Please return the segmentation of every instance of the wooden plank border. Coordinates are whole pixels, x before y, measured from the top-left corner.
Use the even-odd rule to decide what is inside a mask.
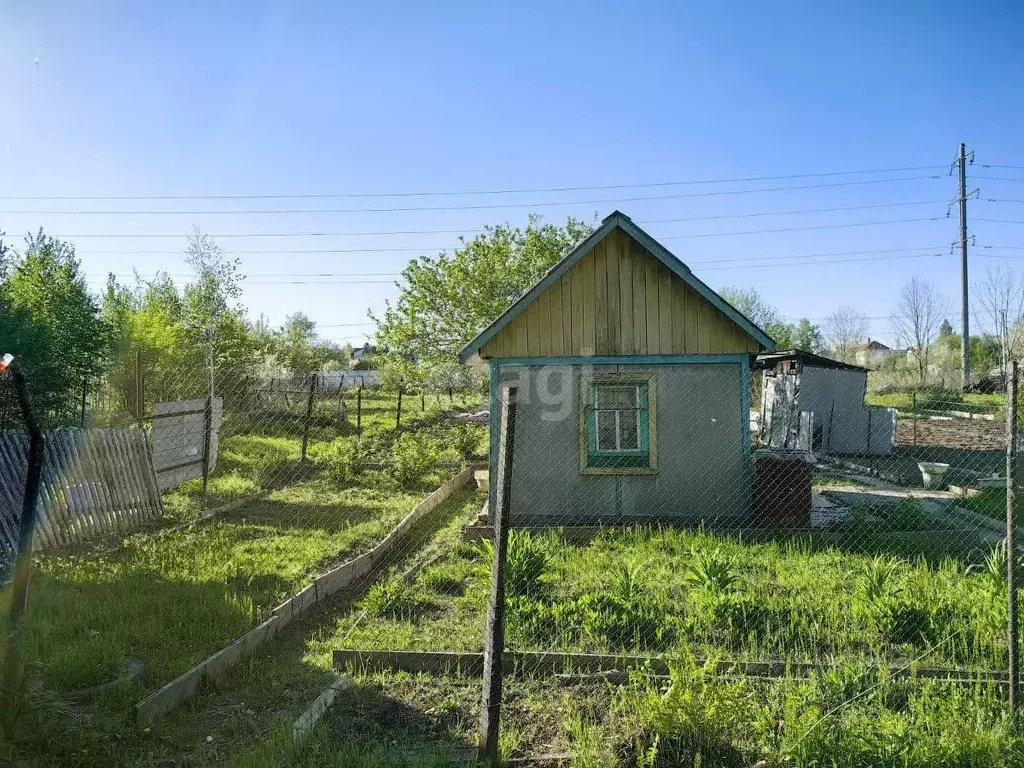
[[[671,658],[622,654],[595,654],[521,651],[517,652],[505,651],[503,668],[506,674],[539,675],[592,675],[621,672],[633,669],[648,669],[653,675],[666,676],[671,672]],[[483,654],[474,652],[407,651],[355,649],[334,649],[333,664],[336,670],[369,671],[399,671],[411,673],[432,673],[457,672],[467,676],[481,676],[483,668]],[[795,663],[782,660],[752,661],[724,660],[716,662],[714,674],[768,678],[792,677],[806,679],[817,673],[829,671],[832,667],[816,663]],[[943,680],[973,684],[980,682],[1006,683],[1008,675],[1003,671],[920,667],[891,669],[888,673],[892,678],[913,678]]]
[[[350,687],[351,683],[349,675],[343,674],[318,696],[310,706],[295,722],[292,729],[292,741],[294,747],[301,748],[320,720],[334,703],[340,693]]]
[[[389,557],[395,548],[412,527],[474,480],[473,467],[467,467],[416,505],[410,513],[380,542],[371,550],[323,574],[307,587],[275,608],[267,620],[226,647],[137,703],[135,708],[136,722],[140,727],[148,725],[195,696],[204,680],[215,681],[221,678],[228,669],[262,645],[294,619],[329,596],[363,578]]]

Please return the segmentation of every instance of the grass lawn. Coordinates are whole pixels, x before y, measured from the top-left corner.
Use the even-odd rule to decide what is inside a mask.
[[[664,654],[678,665],[671,681],[636,675],[623,686],[570,678],[507,679],[501,746],[506,757],[566,755],[577,768],[638,767],[637,754],[652,756],[652,766],[697,765],[748,768],[761,758],[796,766],[946,766],[954,768],[1013,765],[1024,753],[1009,732],[1003,697],[992,685],[961,686],[933,681],[895,681],[878,672],[915,657],[924,665],[998,666],[1004,663],[998,581],[987,571],[969,572],[960,560],[930,565],[896,557],[883,563],[867,553],[797,544],[743,544],[732,538],[690,532],[642,529],[608,531],[586,545],[570,545],[555,532],[514,542],[510,564],[509,647],[632,651]],[[333,678],[331,655],[336,647],[357,647],[479,650],[482,646],[488,559],[483,547],[461,543],[461,529],[482,503],[480,494],[467,493],[440,511],[432,535],[367,590],[340,596],[288,628],[280,638],[191,705],[158,722],[147,735],[110,714],[50,712],[40,750],[49,765],[92,765],[98,756],[112,765],[311,766],[439,768],[472,751],[478,724],[481,681],[458,676],[355,672],[354,684],[319,726],[305,751],[295,754],[289,744],[291,722]],[[807,659],[826,663],[822,673],[810,680],[713,678],[688,651],[699,655]],[[570,628],[539,614],[538,605],[577,612],[583,602],[592,610]],[[930,620],[900,623],[912,604],[926,607]],[[395,589],[399,574],[426,562],[412,584]],[[695,553],[704,553],[704,573],[718,577],[700,582],[694,575]],[[720,554],[732,564],[734,581],[712,560]]]
[[[420,493],[381,492],[368,487],[339,490],[320,477],[281,489],[221,520],[180,530],[128,536],[123,547],[106,556],[71,555],[39,558],[33,574],[26,649],[37,680],[59,691],[91,686],[115,677],[124,657],[138,658],[146,664],[148,681],[156,686],[178,675],[244,633],[274,606],[335,563],[352,557],[382,538],[424,495]]]
[[[979,495],[958,499],[955,503],[959,506],[987,516],[1000,521],[1006,521],[1007,502],[1006,489],[1002,487],[981,488]],[[1015,513],[1018,521],[1024,519],[1024,499],[1020,499],[1020,495],[1015,495]]]
[[[455,445],[479,452],[486,444],[486,427],[458,428],[437,418],[443,409],[435,409],[402,425],[403,439],[388,425],[383,403],[375,416],[373,396],[364,415],[365,452],[372,450],[388,461],[392,442],[404,440],[405,458],[380,470],[357,472],[338,458],[355,439],[354,430],[320,426],[311,432],[307,463],[300,462],[301,433],[283,421],[263,420],[245,434],[224,432],[216,474],[211,479],[205,507],[262,494],[204,524],[187,524],[203,510],[200,482],[192,481],[165,495],[165,520],[118,540],[94,542],[67,550],[35,556],[28,619],[24,635],[28,679],[44,709],[61,709],[67,694],[116,678],[126,658],[142,660],[146,668],[144,681],[103,699],[90,716],[126,718],[135,701],[244,634],[274,606],[330,568],[363,552],[382,539],[414,506],[456,470],[437,466],[437,461],[456,461]],[[85,745],[86,764],[92,764],[92,747]],[[0,594],[0,609],[5,609],[9,594]],[[395,480],[397,468],[404,471],[402,483]],[[0,653],[6,648],[6,635],[0,637]]]
[[[46,685],[33,692],[34,710],[26,715],[20,746],[22,754],[34,755],[39,766],[211,766],[263,764],[260,756],[273,755],[270,765],[277,765],[290,739],[290,724],[333,679],[330,650],[316,641],[336,627],[336,615],[352,603],[353,595],[343,591],[289,625],[283,633],[233,670],[214,688],[208,689],[199,699],[162,718],[147,732],[137,728],[129,715],[130,707],[145,693],[141,686],[128,685],[93,702],[73,702]],[[468,490],[431,514],[413,533],[409,549],[395,563],[419,561],[422,540],[454,519],[467,520],[479,509],[480,498]]]
[[[777,766],[1010,766],[1023,757],[1021,742],[1010,735],[1003,694],[993,685],[967,686],[928,680],[892,680],[885,672],[914,660],[922,666],[1000,667],[1006,663],[998,575],[951,558],[938,565],[802,544],[743,544],[729,537],[644,529],[607,531],[587,545],[568,545],[556,532],[513,542],[509,570],[508,647],[656,653],[676,661],[671,681],[636,675],[621,687],[575,678],[507,679],[501,748],[507,757],[569,756],[572,767],[639,766],[638,755],[651,756],[653,766],[700,765],[748,767],[764,757]],[[478,728],[480,680],[457,676],[353,671],[356,685],[326,718],[306,753],[290,758],[292,765],[439,767],[472,750]],[[334,647],[480,651],[486,610],[487,554],[482,548],[461,543],[451,526],[440,532],[426,551],[446,553],[422,570],[413,585],[396,588],[398,579],[382,580],[332,626],[322,627],[305,643],[307,663],[326,666]],[[713,677],[694,656],[818,661],[823,670],[810,680]],[[276,765],[289,754],[284,744],[271,742],[238,755],[236,765]],[[734,583],[729,585],[730,571],[715,565],[715,557],[732,564]],[[542,552],[540,575],[528,551]]]
[[[510,607],[507,626],[510,648],[599,652],[695,653],[756,660],[779,659],[807,662],[863,662],[897,664],[918,658],[923,665],[1001,668],[1005,664],[1004,609],[998,578],[959,559],[932,555],[933,562],[884,553],[915,551],[914,540],[856,537],[856,548],[815,547],[805,540],[780,543],[744,544],[736,538],[677,530],[610,529],[585,546],[567,544],[556,531],[538,536],[513,536],[509,569]],[[340,620],[337,639],[345,637],[345,647],[426,650],[482,650],[488,559],[474,546],[459,544],[445,558],[423,570],[414,586],[368,594],[367,603]],[[360,618],[364,609],[373,619]]]

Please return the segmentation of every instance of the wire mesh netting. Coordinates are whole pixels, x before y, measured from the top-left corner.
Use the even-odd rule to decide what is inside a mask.
[[[473,753],[479,730],[481,674],[495,557],[494,525],[499,503],[509,530],[504,569],[504,689],[500,749],[505,756],[561,755],[583,766],[814,764],[840,749],[865,765],[900,743],[912,755],[946,755],[943,738],[986,759],[1013,750],[1007,701],[1007,525],[1007,396],[900,391],[869,394],[863,368],[733,358],[615,365],[493,363],[490,390],[481,376],[395,385],[368,372],[231,371],[210,373],[94,382],[82,406],[46,417],[48,447],[30,614],[32,675],[45,690],[75,693],[117,677],[129,659],[142,660],[135,703],[278,614],[325,601],[330,619],[312,632],[307,652],[350,673],[354,684],[324,716],[318,738],[415,741],[452,760]],[[5,529],[16,530],[23,464],[15,414],[7,410],[2,479]],[[508,429],[509,390],[516,391],[515,430]],[[337,576],[351,563],[364,563],[356,580]],[[395,722],[396,707],[429,714]]]

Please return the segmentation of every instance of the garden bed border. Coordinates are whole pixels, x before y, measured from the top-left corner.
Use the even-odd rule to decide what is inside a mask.
[[[276,607],[269,618],[227,646],[138,702],[135,707],[136,723],[142,727],[150,724],[197,694],[203,681],[217,681],[231,667],[241,659],[249,655],[305,611],[336,592],[362,579],[390,555],[398,542],[417,523],[473,480],[473,468],[467,467],[417,504],[407,516],[382,540],[369,551],[328,571],[315,579],[313,583]]]
[[[323,716],[332,707],[338,695],[350,687],[351,681],[347,674],[341,674],[332,684],[319,695],[305,712],[294,722],[292,730],[292,741],[294,747],[299,748],[303,745]]]
[[[505,651],[504,656],[505,674],[588,675],[624,672],[631,669],[649,668],[654,675],[665,676],[671,673],[670,658],[624,654],[598,654],[528,651]],[[402,671],[413,674],[424,673],[456,672],[471,677],[481,676],[483,668],[483,653],[471,652],[377,650],[361,649],[334,649],[333,665],[336,670]],[[816,673],[832,669],[828,665],[810,662],[788,662],[783,660],[745,661],[721,659],[715,663],[715,675],[735,675],[764,678],[791,677],[805,679]],[[919,678],[971,684],[990,682],[1005,683],[1009,677],[1004,671],[919,667],[899,667],[888,671],[892,678]]]

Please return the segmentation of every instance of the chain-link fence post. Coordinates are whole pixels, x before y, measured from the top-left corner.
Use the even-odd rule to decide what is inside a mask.
[[[213,407],[213,392],[211,391],[207,397],[204,408],[204,434],[203,453],[202,476],[202,505],[205,510],[206,507],[208,482],[210,473],[210,457],[212,437]]]
[[[23,421],[29,438],[27,463],[16,557],[12,577],[12,595],[8,618],[8,640],[3,683],[0,696],[5,701],[3,721],[4,734],[11,741],[14,736],[14,727],[22,691],[21,630],[27,609],[29,580],[31,572],[33,540],[37,516],[37,506],[44,460],[45,440],[32,407],[25,378],[17,362],[6,355],[0,363],[0,372],[8,369],[13,382]]]
[[[912,413],[913,433],[912,442],[915,447],[918,442],[918,426],[917,422],[918,418],[917,399],[917,393],[915,390],[912,394]]]
[[[83,374],[81,395],[80,414],[80,426],[85,429],[86,423],[87,396],[88,394],[88,374]]]
[[[363,385],[361,382],[357,390],[357,400],[356,429],[357,435],[362,435],[362,401]]]
[[[309,391],[305,414],[302,440],[301,447],[301,460],[304,464],[307,459],[307,452],[309,433],[313,410],[315,397],[315,390],[317,382],[317,374],[314,373],[310,375]]]
[[[508,520],[511,495],[514,438],[517,401],[517,387],[509,387],[503,399],[505,404],[504,419],[500,422],[504,427],[500,449],[500,476],[494,479],[498,484],[495,508],[492,512],[494,547],[488,612],[485,639],[479,758],[494,766],[498,764],[499,724],[502,694],[505,617],[505,574],[508,543]]]
[[[1013,360],[1007,388],[1006,514],[1006,531],[1008,614],[1008,652],[1009,698],[1012,726],[1016,732],[1018,726],[1019,698],[1019,625],[1017,591],[1017,566],[1018,558],[1015,540],[1015,501],[1018,373],[1017,362]]]

